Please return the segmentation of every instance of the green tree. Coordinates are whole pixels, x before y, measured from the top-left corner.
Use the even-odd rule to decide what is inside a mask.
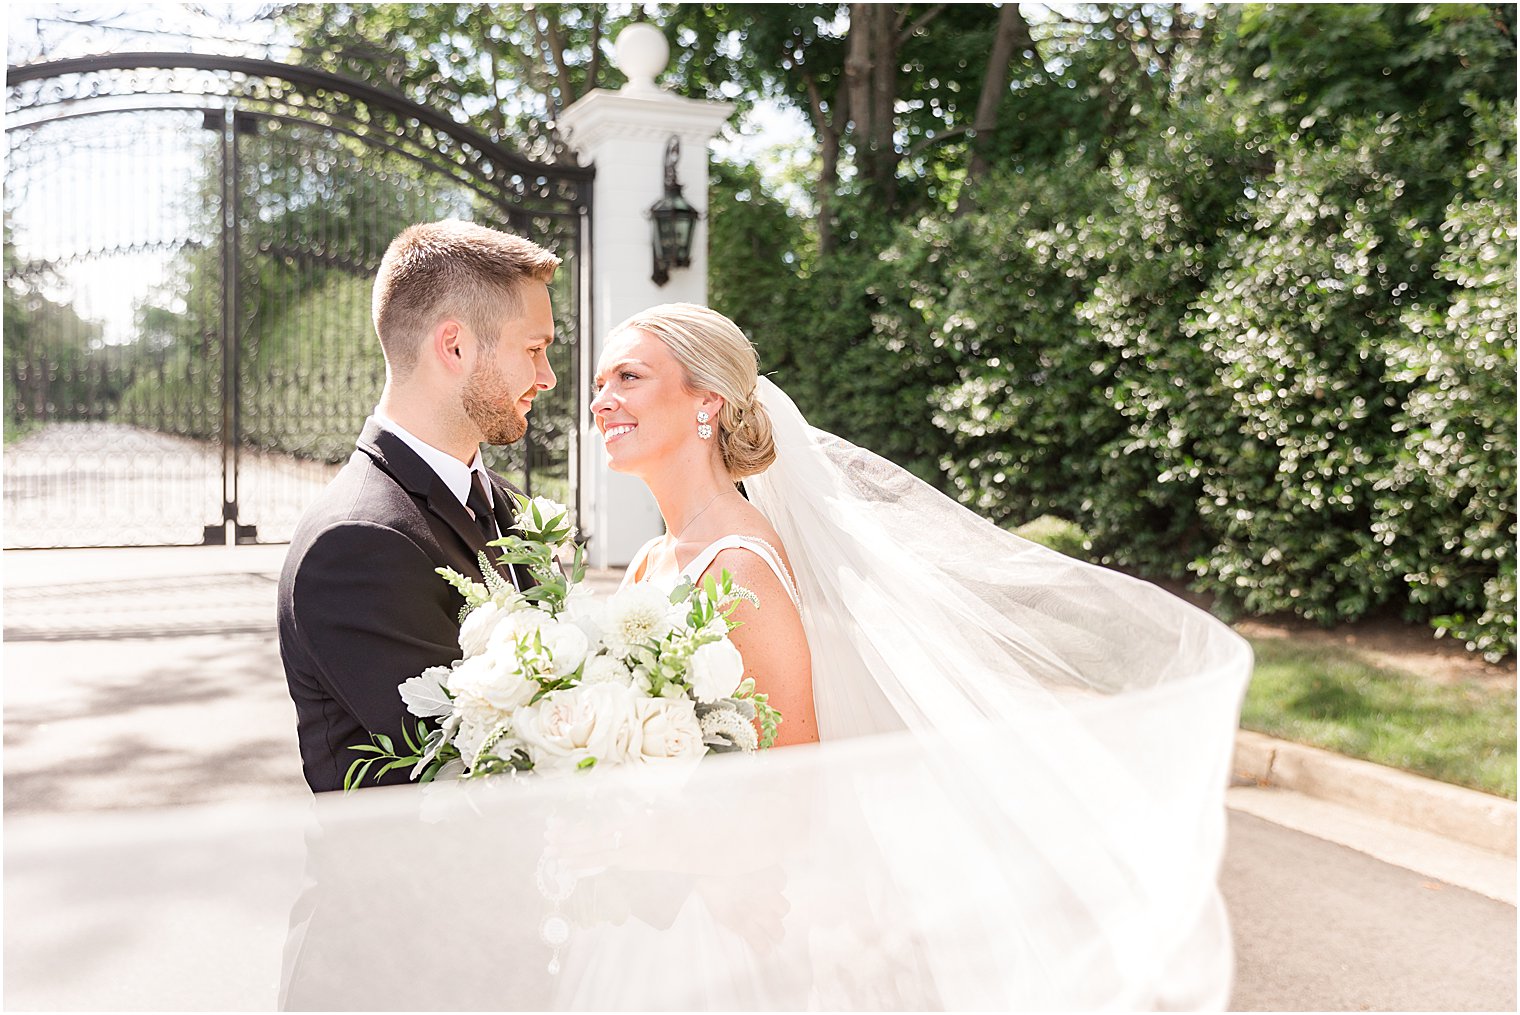
[[[497,142],[531,156],[551,160],[571,160],[553,129],[560,112],[591,89],[618,87],[626,80],[612,62],[612,43],[619,29],[643,15],[634,5],[583,4],[399,3],[282,4],[270,14],[295,32],[300,62],[379,84],[476,127]]]
[[[48,422],[99,418],[121,395],[114,373],[104,369],[103,327],[97,322],[83,319],[72,305],[51,299],[46,293],[64,290],[51,263],[23,263],[7,231],[4,246],[4,298],[5,438],[8,443]]]

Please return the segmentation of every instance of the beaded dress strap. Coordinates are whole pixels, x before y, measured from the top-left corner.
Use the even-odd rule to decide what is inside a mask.
[[[727,549],[745,549],[758,556],[769,565],[781,581],[796,609],[801,612],[800,596],[795,584],[785,568],[779,551],[765,540],[758,537],[737,535],[731,535],[720,538],[709,545],[680,572],[695,583],[720,552]]]

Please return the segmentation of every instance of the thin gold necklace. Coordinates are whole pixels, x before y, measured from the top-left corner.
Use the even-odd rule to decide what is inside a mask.
[[[712,498],[694,515],[683,525],[680,532],[675,534],[675,538],[679,541],[694,522],[718,499],[729,494],[738,492],[737,491],[721,491]]]

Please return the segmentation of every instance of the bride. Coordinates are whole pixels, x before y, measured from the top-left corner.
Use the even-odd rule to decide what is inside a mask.
[[[594,383],[596,392],[591,408],[613,469],[637,476],[648,485],[666,522],[667,534],[648,542],[631,561],[624,582],[649,581],[672,586],[682,576],[696,581],[728,571],[767,608],[741,601],[733,615],[739,625],[730,636],[745,660],[745,672],[785,718],[775,745],[815,742],[818,738],[807,633],[783,540],[766,516],[740,494],[735,483],[765,471],[777,458],[769,415],[757,397],[757,357],[735,324],[708,308],[673,303],[636,315],[619,325],[606,342]]]
[[[783,939],[795,947],[789,1006],[1052,1008],[1223,1007],[1228,997],[1232,952],[1216,879],[1223,846],[1223,798],[1241,697],[1252,666],[1249,647],[1222,623],[1146,583],[1063,556],[997,528],[887,461],[812,427],[781,390],[759,375],[756,353],[739,328],[715,310],[670,303],[636,314],[613,330],[598,364],[592,410],[612,468],[641,477],[658,502],[668,530],[637,553],[624,582],[674,583],[729,571],[759,599],[737,606],[735,639],[749,675],[784,715],[778,745],[824,741],[834,753],[770,759],[769,787],[794,786],[808,803],[775,817],[739,846],[779,858],[794,911]],[[700,1000],[757,1000],[734,982],[789,983],[785,973],[730,961],[721,990]],[[877,962],[877,980],[840,971]]]

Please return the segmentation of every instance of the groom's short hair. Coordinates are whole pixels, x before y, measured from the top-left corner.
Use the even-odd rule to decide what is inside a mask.
[[[394,238],[384,255],[374,283],[372,305],[374,326],[392,373],[403,377],[415,367],[423,339],[440,320],[452,316],[466,324],[489,350],[504,323],[523,312],[522,285],[533,280],[547,284],[561,263],[558,257],[527,239],[459,219],[413,225]]]

